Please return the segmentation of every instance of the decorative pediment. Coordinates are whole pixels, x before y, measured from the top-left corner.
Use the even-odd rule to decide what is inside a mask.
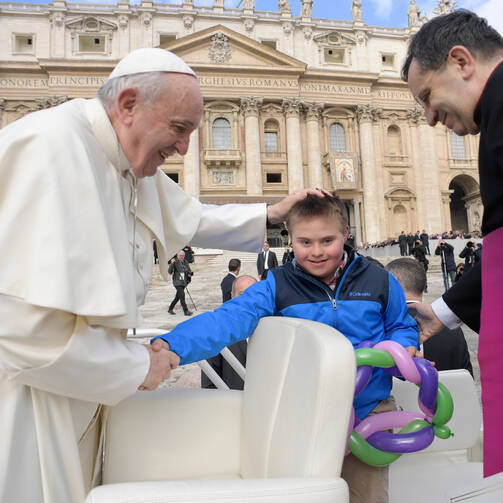
[[[384,195],[385,198],[389,198],[406,199],[415,198],[416,196],[415,192],[408,187],[404,186],[399,186],[397,187],[393,187],[386,191]]]
[[[283,109],[282,108],[279,104],[271,103],[267,103],[261,106],[261,112],[263,115],[278,116],[283,113]]]
[[[303,73],[306,67],[305,63],[221,25],[217,25],[207,29],[182,37],[162,46],[162,48],[170,50],[182,58],[190,65],[196,69],[209,68],[213,71],[218,68],[232,68],[269,71],[274,69],[297,73]]]
[[[118,26],[116,23],[103,19],[97,17],[87,16],[82,16],[70,20],[65,23],[67,28],[73,31],[76,31],[88,33],[102,33],[108,31],[113,31],[117,30]]]
[[[346,47],[350,45],[357,45],[357,37],[341,32],[332,31],[328,31],[319,34],[313,37],[313,40],[317,43],[321,45],[327,46],[342,47]]]

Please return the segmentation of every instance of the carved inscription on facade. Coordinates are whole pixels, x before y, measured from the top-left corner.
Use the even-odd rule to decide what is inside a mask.
[[[48,78],[26,77],[0,77],[0,88],[23,88],[38,89],[36,88],[46,89],[50,87],[99,87],[106,82],[107,78],[99,76],[65,75],[59,76],[52,76]]]
[[[212,178],[212,185],[216,185],[220,186],[225,185],[234,185],[234,171],[217,171],[215,170],[211,172]]]

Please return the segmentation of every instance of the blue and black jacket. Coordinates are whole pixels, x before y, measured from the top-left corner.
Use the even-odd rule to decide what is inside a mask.
[[[377,343],[384,340],[394,340],[405,347],[418,345],[418,332],[416,323],[408,312],[404,292],[396,279],[385,270],[354,253],[351,248],[346,248],[349,258],[334,292],[330,287],[306,272],[294,261],[270,270],[267,279],[250,286],[242,295],[227,302],[213,312],[204,313],[181,324],[168,334],[160,337],[170,344],[170,349],[180,356],[182,365],[208,358],[217,354],[225,347],[251,336],[261,318],[267,316],[286,316],[311,320],[327,324],[335,328],[347,337],[355,347],[362,341],[369,340]],[[380,401],[388,398],[391,390],[391,378],[381,369],[376,368],[368,385],[355,401],[355,409],[360,418],[365,417]]]

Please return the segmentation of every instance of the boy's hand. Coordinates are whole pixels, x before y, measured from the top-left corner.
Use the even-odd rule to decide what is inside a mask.
[[[410,356],[413,358],[415,357],[424,359],[424,355],[418,350],[417,350],[415,346],[410,346],[406,348],[406,349]],[[435,366],[435,362],[428,360],[433,366]]]
[[[169,350],[169,346],[168,344],[161,340],[168,348],[167,349],[160,344],[157,345],[158,348],[155,352],[150,345],[145,345],[150,357],[150,366],[149,371],[143,383],[139,386],[138,390],[155,390],[162,382],[170,377],[171,370],[176,368],[178,366],[180,359],[177,355]]]
[[[165,349],[169,351],[170,349],[169,343],[160,338],[157,338],[151,345],[151,349],[156,352],[160,351],[161,349]]]

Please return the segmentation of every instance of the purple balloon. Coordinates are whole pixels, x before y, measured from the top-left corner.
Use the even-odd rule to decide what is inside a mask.
[[[359,343],[355,349],[364,348],[370,348],[374,347],[376,343],[372,341],[368,340],[365,340],[360,343]]]
[[[426,448],[433,442],[434,436],[433,427],[429,426],[416,432],[410,433],[399,433],[395,434],[382,432],[375,433],[367,438],[367,441],[374,447],[383,451],[402,454],[416,452]]]
[[[438,387],[438,374],[435,368],[431,364],[430,362],[422,358],[415,357],[414,362],[421,376],[421,382],[419,392],[419,401],[428,409],[434,412],[436,411],[436,406]]]
[[[357,368],[355,390],[354,396],[356,397],[367,385],[371,377],[372,371],[372,366],[366,365],[362,365]]]
[[[397,366],[392,366],[394,367],[387,368],[383,368],[384,371],[388,374],[394,377],[401,378],[403,379],[403,377],[400,371]]]

